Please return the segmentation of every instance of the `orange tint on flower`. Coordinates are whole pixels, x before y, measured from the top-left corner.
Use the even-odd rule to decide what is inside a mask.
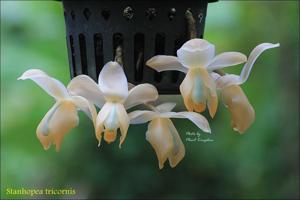
[[[255,117],[255,112],[252,106],[249,102],[248,99],[239,85],[232,85],[222,89],[222,98],[223,102],[230,112],[231,114],[231,124],[232,128],[240,133],[241,133],[245,132],[250,126],[254,121]]]
[[[205,111],[206,107],[206,103],[209,110],[209,112],[212,118],[213,118],[217,110],[218,103],[218,99],[216,91],[216,87],[214,82],[205,68],[192,68],[194,69],[189,69],[189,70],[185,78],[180,86],[180,91],[183,97],[184,101],[184,103],[188,111],[192,111],[194,110],[197,112],[201,112]],[[201,99],[197,103],[195,97],[193,100],[194,95],[197,99]],[[202,81],[196,81],[196,79],[200,80]]]
[[[104,140],[108,143],[114,142],[116,139],[117,131],[106,130],[104,133]]]
[[[205,111],[206,107],[206,104],[204,103],[200,103],[198,104],[194,104],[194,110],[197,112],[201,112]]]

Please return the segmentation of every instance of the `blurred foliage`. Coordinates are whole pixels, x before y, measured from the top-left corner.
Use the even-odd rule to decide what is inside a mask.
[[[193,124],[186,120],[173,120],[186,146],[186,156],[176,168],[171,169],[166,162],[164,170],[159,170],[156,156],[153,149],[145,139],[146,125],[130,126],[128,137],[120,150],[117,143],[108,145],[105,143],[98,149],[91,123],[84,114],[80,114],[81,124],[66,136],[60,153],[56,153],[54,148],[44,151],[35,134],[35,130],[41,119],[55,101],[31,81],[19,81],[15,80],[28,68],[39,68],[67,84],[70,78],[68,66],[63,9],[60,2],[50,1],[1,1],[1,198],[13,198],[5,195],[5,188],[43,188],[47,187],[76,189],[77,195],[70,198],[140,198],[144,197],[169,198],[275,198],[283,199],[299,198],[299,82],[299,1],[221,1],[209,4],[204,37],[216,45],[216,52],[239,51],[248,55],[257,44],[264,42],[280,43],[282,47],[266,51],[257,61],[247,82],[242,86],[256,111],[256,121],[244,135],[239,135],[231,129],[229,112],[220,104],[218,114],[214,120],[210,120],[213,132],[211,137],[215,142],[207,143],[193,143],[185,142],[185,131],[198,131]],[[239,73],[242,66],[228,68],[228,72]]]

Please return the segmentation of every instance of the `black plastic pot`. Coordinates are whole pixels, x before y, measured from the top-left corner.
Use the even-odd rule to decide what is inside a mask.
[[[146,61],[153,56],[158,54],[175,55],[177,50],[183,43],[189,39],[185,14],[186,10],[190,9],[195,19],[197,36],[201,38],[203,37],[206,13],[208,1],[187,0],[183,1],[166,0],[162,1],[152,0],[102,0],[98,1],[63,1],[65,19],[67,34],[67,41],[71,78],[80,74],[87,74],[96,81],[99,73],[101,69],[106,62],[114,60],[115,57],[116,47],[121,46],[123,51],[123,66],[129,82],[136,84],[147,82],[155,85],[158,89],[160,94],[179,94],[179,85],[182,81],[184,75],[177,72],[166,72],[158,73],[144,65]]]

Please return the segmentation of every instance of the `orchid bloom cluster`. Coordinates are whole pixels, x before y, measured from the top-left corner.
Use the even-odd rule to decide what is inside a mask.
[[[37,136],[46,151],[53,143],[56,147],[56,151],[59,151],[65,134],[78,125],[79,121],[77,110],[83,111],[91,120],[95,129],[95,134],[99,147],[103,138],[108,143],[116,141],[118,130],[120,134],[119,148],[124,143],[130,124],[140,124],[149,122],[146,134],[146,139],[152,146],[156,153],[160,170],[168,159],[171,167],[175,167],[185,156],[185,148],[179,133],[170,118],[186,118],[192,122],[204,132],[212,133],[207,119],[201,114],[207,107],[212,118],[217,111],[218,101],[217,90],[221,90],[222,100],[231,113],[233,129],[243,133],[253,122],[255,117],[254,110],[239,85],[245,82],[257,57],[266,49],[278,47],[279,44],[264,43],[254,48],[249,57],[248,62],[245,55],[237,52],[229,52],[220,54],[214,57],[215,46],[202,39],[192,39],[184,44],[177,52],[177,57],[173,56],[158,55],[148,60],[147,65],[158,71],[177,70],[187,74],[180,86],[180,91],[188,111],[178,112],[171,111],[177,104],[169,102],[158,105],[153,104],[158,98],[158,91],[153,85],[146,83],[134,86],[128,82],[122,66],[117,62],[107,62],[99,73],[98,84],[88,76],[82,75],[74,77],[66,87],[59,81],[51,77],[39,69],[31,69],[23,73],[19,80],[31,79],[50,95],[55,98],[56,102],[46,114],[38,126],[36,132]],[[240,64],[246,62],[240,75],[227,74],[221,75],[213,71],[229,66]],[[146,105],[149,110],[135,110],[128,113],[129,109],[141,104]],[[95,107],[99,108],[99,113]]]

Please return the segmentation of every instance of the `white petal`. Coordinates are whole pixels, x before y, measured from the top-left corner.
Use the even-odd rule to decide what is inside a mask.
[[[211,117],[213,118],[215,115],[217,110],[218,104],[218,98],[216,89],[216,85],[213,79],[209,74],[206,69],[200,69],[201,77],[203,81],[204,84],[208,90],[207,100],[207,104],[209,111]]]
[[[78,95],[83,97],[90,101],[96,105],[100,108],[105,104],[105,100],[104,95],[101,91],[99,87],[94,81],[93,79],[86,75],[81,75],[74,77],[69,83],[67,88],[71,95]]]
[[[279,47],[279,43],[275,44],[268,43],[264,43],[255,47],[250,54],[250,55],[247,62],[244,66],[240,75],[240,76],[233,75],[229,74],[230,75],[225,75],[219,78],[217,84],[219,88],[228,87],[226,86],[234,85],[238,85],[242,84],[247,80],[249,76],[254,63],[256,61],[260,54],[261,54],[266,50],[272,48]]]
[[[52,107],[45,115],[40,123],[38,127],[39,133],[40,134],[44,135],[45,136],[49,135],[49,130],[48,126],[49,122],[54,114],[57,110],[60,105],[60,103],[58,100]],[[43,143],[44,148],[47,149],[48,149],[47,146],[49,147],[49,146],[45,144],[45,146]]]
[[[117,114],[117,103],[113,103],[111,107],[110,108],[109,113],[104,122],[105,130],[116,132],[117,130],[120,126]]]
[[[184,66],[188,68],[203,67],[207,66],[208,64],[214,56],[215,52],[215,48],[212,44],[205,40],[201,39],[194,39],[187,41],[177,52],[177,56],[180,63]]]
[[[155,101],[158,97],[158,92],[156,88],[153,85],[149,84],[145,83],[147,84],[141,84],[136,86],[129,91],[129,94],[127,99],[125,100],[124,105],[126,109],[128,109],[137,105],[149,102]]]
[[[97,111],[96,110],[95,106],[86,99],[84,97],[78,96],[72,96],[72,99],[77,108],[78,108],[84,112],[92,121],[94,126],[96,126]]]
[[[242,83],[244,83],[248,78],[254,63],[259,56],[266,50],[272,48],[279,47],[279,43],[275,44],[268,43],[264,43],[255,47],[250,54],[250,55],[247,62],[243,68],[240,76],[241,78]]]
[[[237,65],[243,63],[247,61],[247,57],[243,54],[238,52],[224,52],[226,53],[222,53],[213,58],[211,62],[210,63],[207,68],[209,71],[213,71],[214,70],[219,69],[230,66]]]
[[[172,133],[173,143],[173,148],[171,152],[170,152],[168,157],[169,161],[171,167],[175,167],[183,158],[185,155],[185,147],[179,135],[177,130],[171,120],[168,119],[169,123],[169,128],[171,135]]]
[[[206,118],[200,114],[199,113],[191,112],[177,112],[179,113],[173,112],[167,112],[159,115],[159,117],[168,118],[186,118],[193,122],[198,127],[205,132],[211,133],[210,127],[208,122]]]
[[[176,103],[172,103],[170,102],[168,103],[164,103],[157,106],[156,105],[156,109],[160,112],[170,112],[173,108],[174,110],[174,108],[176,105]]]
[[[158,113],[151,111],[146,111],[136,110],[138,111],[134,111],[128,114],[128,115],[130,119],[130,124],[140,124],[145,123],[152,120],[154,118],[158,116]]]
[[[58,102],[59,105],[56,104],[45,116],[40,123],[37,129],[36,133],[44,148],[46,150],[49,148],[52,143],[56,145],[56,151],[59,151],[64,135],[68,133],[71,129],[77,126],[79,122],[79,119],[77,115],[77,111],[75,106],[73,102],[71,101],[62,101]]]
[[[121,135],[120,139],[119,148],[121,148],[121,146],[124,141],[126,137],[129,125],[130,120],[128,115],[123,105],[121,104],[117,104],[117,112],[118,120],[120,125]]]
[[[172,70],[179,71],[186,73],[187,73],[188,69],[185,67],[179,62],[177,57],[173,56],[158,55],[153,57],[146,62],[146,65],[154,69],[159,72]]]
[[[103,68],[100,73],[99,76],[99,85],[100,89],[104,94],[106,99],[114,101],[123,101],[127,98],[128,94],[128,86],[127,79],[124,72],[123,68],[116,62],[108,62]]]
[[[69,95],[66,88],[65,87],[61,82],[49,76],[44,72],[38,69],[30,69],[23,73],[21,77],[18,78],[18,80],[23,80],[30,79],[32,80],[42,88],[50,95],[56,99],[61,99],[70,97],[69,96]]]
[[[104,104],[104,105],[99,112],[97,116],[96,123],[96,125],[97,127],[103,124],[105,120],[108,116],[111,110],[114,105],[113,103],[108,102]]]

